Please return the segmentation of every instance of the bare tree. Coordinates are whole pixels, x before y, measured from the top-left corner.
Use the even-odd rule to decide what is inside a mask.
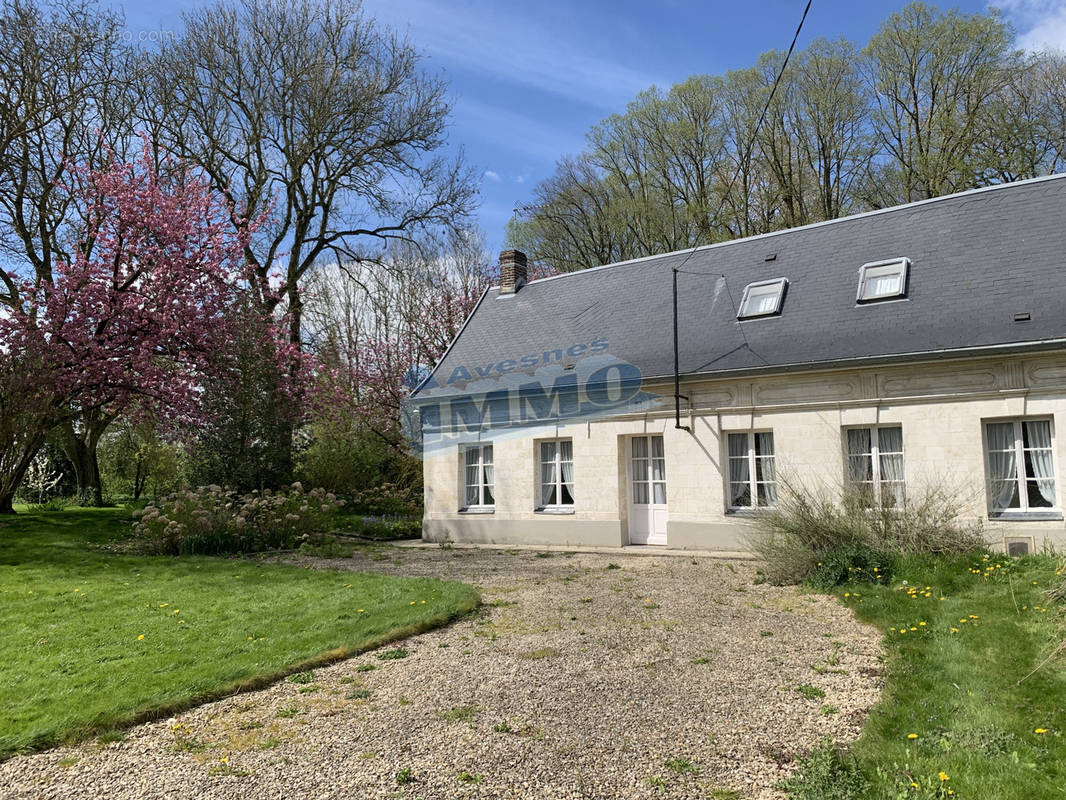
[[[163,46],[151,65],[153,78],[146,95],[145,116],[161,147],[201,166],[234,204],[234,225],[267,212],[271,220],[255,237],[245,256],[257,279],[259,302],[269,312],[283,301],[290,316],[290,341],[300,343],[303,308],[299,288],[312,267],[323,262],[355,263],[375,258],[390,240],[411,240],[422,229],[463,225],[475,194],[473,178],[460,159],[448,160],[441,155],[450,108],[442,79],[421,71],[418,54],[409,43],[363,15],[357,3],[344,0],[225,0],[185,15],[185,32]]]
[[[976,186],[982,118],[993,99],[1007,83],[1012,59],[1009,30],[996,15],[965,15],[955,11],[939,12],[934,6],[915,2],[887,18],[865,49],[868,86],[874,101],[873,126],[883,151],[877,174],[867,187],[866,199],[871,205],[881,206],[938,196]]]

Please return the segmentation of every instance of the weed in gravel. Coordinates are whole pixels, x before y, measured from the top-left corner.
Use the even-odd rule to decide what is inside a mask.
[[[436,716],[443,721],[451,723],[459,722],[470,723],[482,709],[476,705],[468,705],[456,707],[445,711],[438,711]]]
[[[378,668],[377,665],[371,664],[361,664],[355,668],[355,672],[367,672],[375,670]]]
[[[512,729],[509,723],[506,720],[493,726],[493,731],[499,733],[512,733]]]
[[[371,691],[366,689],[356,689],[345,695],[346,699],[368,699],[371,695]]]
[[[820,707],[820,713],[824,716],[830,716],[839,713],[839,709],[835,706],[829,704],[825,704]]]
[[[397,701],[398,705],[403,706],[411,705],[412,701],[404,696],[400,696]]]
[[[395,773],[395,779],[397,784],[402,786],[413,783],[416,780],[410,767],[406,767]]]
[[[408,657],[409,653],[406,649],[400,648],[396,648],[384,652],[377,655],[377,658],[382,661],[403,659]]]
[[[59,768],[68,768],[73,766],[77,764],[79,760],[77,757],[64,757],[58,763]]]
[[[346,685],[356,683],[358,682],[358,679],[352,676],[346,676],[339,679],[338,683],[342,685]]]
[[[302,712],[298,707],[292,706],[279,708],[275,715],[279,718],[290,719],[295,717]]]
[[[98,744],[103,745],[123,741],[126,737],[126,732],[119,729],[113,729],[105,731],[98,735],[97,740]]]
[[[646,779],[647,784],[652,787],[657,789],[661,793],[665,793],[668,784],[665,778],[658,776],[651,776]]]
[[[314,678],[314,673],[310,671],[306,671],[293,674],[287,677],[287,681],[294,684],[309,684],[313,682]]]
[[[276,737],[268,737],[260,742],[258,745],[258,750],[266,750],[273,749],[281,745],[281,740]]]
[[[711,663],[711,659],[704,657],[700,657],[691,659],[691,664],[696,665],[702,665]]]
[[[222,757],[217,764],[208,770],[208,775],[213,777],[232,776],[245,777],[253,774],[251,771],[239,768],[232,767],[229,763],[227,757]]]
[[[796,771],[777,787],[788,793],[789,797],[795,800],[847,800],[851,798],[867,796],[873,787],[854,756],[825,739],[821,746],[814,749],[806,756],[799,759]],[[906,793],[897,796],[912,796],[908,788]]]
[[[760,636],[763,637],[770,637],[774,635],[773,631],[765,630],[764,631],[760,631]]]
[[[609,563],[605,568],[605,569],[610,570],[619,570],[623,568],[620,565],[612,563]]]
[[[711,790],[710,794],[708,796],[708,800],[740,800],[742,794],[738,791],[726,788],[716,788]]]
[[[483,782],[483,776],[480,774],[476,774],[464,771],[457,776],[459,782],[467,784],[479,784]]]
[[[679,774],[698,774],[699,768],[688,760],[684,758],[673,758],[667,760],[665,763],[666,768]]]
[[[559,655],[559,652],[556,648],[546,647],[535,650],[522,653],[518,657],[529,660],[538,660],[547,659]]]
[[[819,688],[809,684],[803,684],[797,687],[796,686],[796,691],[808,699],[817,699],[825,697],[825,692]]]
[[[450,644],[446,642],[442,642],[438,643],[438,648],[441,649],[446,649],[450,647]]]
[[[245,731],[257,729],[264,727],[264,723],[259,720],[247,720],[239,723],[238,728]]]
[[[209,745],[196,737],[183,735],[177,735],[172,746],[174,752],[202,752],[207,749]]]
[[[537,552],[535,555],[536,558],[549,558],[553,557],[554,553],[548,552],[543,551],[541,552]]]
[[[545,739],[545,732],[540,728],[531,724],[522,723],[515,721],[513,725],[506,720],[493,726],[494,732],[527,737],[537,741]]]
[[[298,690],[298,694],[308,694],[317,692],[321,687],[316,684],[309,684],[311,685],[301,686]]]

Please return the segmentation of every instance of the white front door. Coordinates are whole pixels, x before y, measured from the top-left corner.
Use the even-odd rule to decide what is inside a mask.
[[[662,435],[633,436],[630,441],[629,476],[629,540],[631,544],[666,545],[667,502],[664,447]]]

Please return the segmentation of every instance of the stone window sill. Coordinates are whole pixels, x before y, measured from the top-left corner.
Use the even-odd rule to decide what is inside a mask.
[[[495,510],[494,507],[484,506],[486,507],[470,507],[459,509],[459,514],[469,514],[473,515],[482,514],[494,514]]]
[[[1051,521],[1061,521],[1064,519],[1062,511],[1049,510],[1047,511],[1037,511],[1021,512],[1013,511],[989,512],[989,518],[990,522],[1028,522]]]
[[[561,507],[542,507],[534,509],[534,513],[546,515],[573,515],[576,510],[572,507]]]

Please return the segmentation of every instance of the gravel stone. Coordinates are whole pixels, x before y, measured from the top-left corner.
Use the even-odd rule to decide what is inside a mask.
[[[756,799],[782,797],[775,787],[805,751],[827,737],[842,743],[855,739],[881,688],[879,635],[830,597],[755,583],[757,563],[682,556],[641,556],[478,549],[377,548],[343,560],[298,560],[311,566],[461,580],[479,587],[485,604],[478,613],[447,627],[315,671],[312,685],[283,682],[132,728],[124,740],[103,745],[90,742],[0,762],[0,796],[5,800],[159,798],[211,800],[286,798],[536,798],[545,800],[703,798],[725,788]],[[379,661],[376,654],[402,645],[407,658]],[[826,694],[809,700],[796,689],[807,683]]]

